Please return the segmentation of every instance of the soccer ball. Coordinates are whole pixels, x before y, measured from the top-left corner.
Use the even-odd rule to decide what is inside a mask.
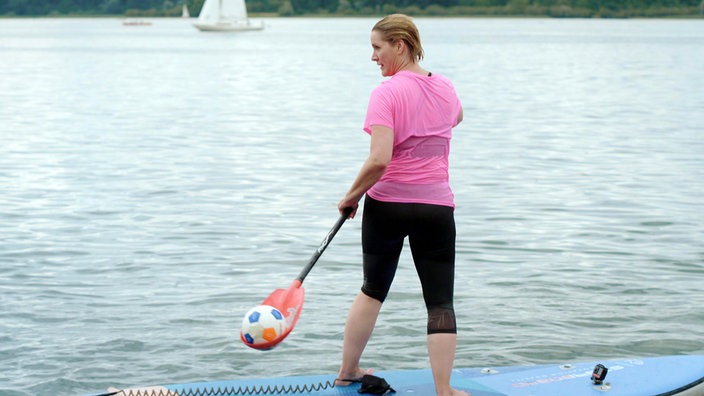
[[[265,305],[260,305],[253,308],[247,312],[242,321],[241,336],[242,341],[248,346],[258,349],[269,349],[264,347],[282,335],[286,329],[286,321],[282,313],[277,309],[271,306]]]

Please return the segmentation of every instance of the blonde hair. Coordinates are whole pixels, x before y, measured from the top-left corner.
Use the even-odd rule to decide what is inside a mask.
[[[399,40],[403,40],[409,49],[409,53],[413,61],[417,62],[423,59],[424,52],[421,43],[419,31],[413,21],[409,16],[402,14],[392,14],[383,18],[376,23],[371,31],[377,31],[381,33],[382,37],[385,41],[393,43]]]

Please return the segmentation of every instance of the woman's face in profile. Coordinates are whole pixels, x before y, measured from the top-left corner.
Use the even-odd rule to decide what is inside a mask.
[[[400,44],[396,45],[383,39],[382,34],[378,31],[374,30],[371,34],[371,43],[373,50],[373,52],[371,60],[377,63],[380,67],[382,76],[392,76],[399,70],[400,48],[399,50]]]

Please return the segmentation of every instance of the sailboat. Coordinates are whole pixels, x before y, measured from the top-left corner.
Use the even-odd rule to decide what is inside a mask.
[[[245,0],[206,0],[201,10],[197,22],[193,25],[201,31],[237,31],[262,30],[264,27],[263,23],[257,24],[253,24],[248,18]]]
[[[190,18],[190,14],[187,6],[185,2],[182,7],[182,18]]]

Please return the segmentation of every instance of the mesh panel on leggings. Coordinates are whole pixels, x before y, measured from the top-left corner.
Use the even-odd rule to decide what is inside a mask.
[[[427,332],[428,334],[443,333],[451,333],[455,334],[457,331],[455,314],[453,308],[438,307],[428,308],[428,317]]]

